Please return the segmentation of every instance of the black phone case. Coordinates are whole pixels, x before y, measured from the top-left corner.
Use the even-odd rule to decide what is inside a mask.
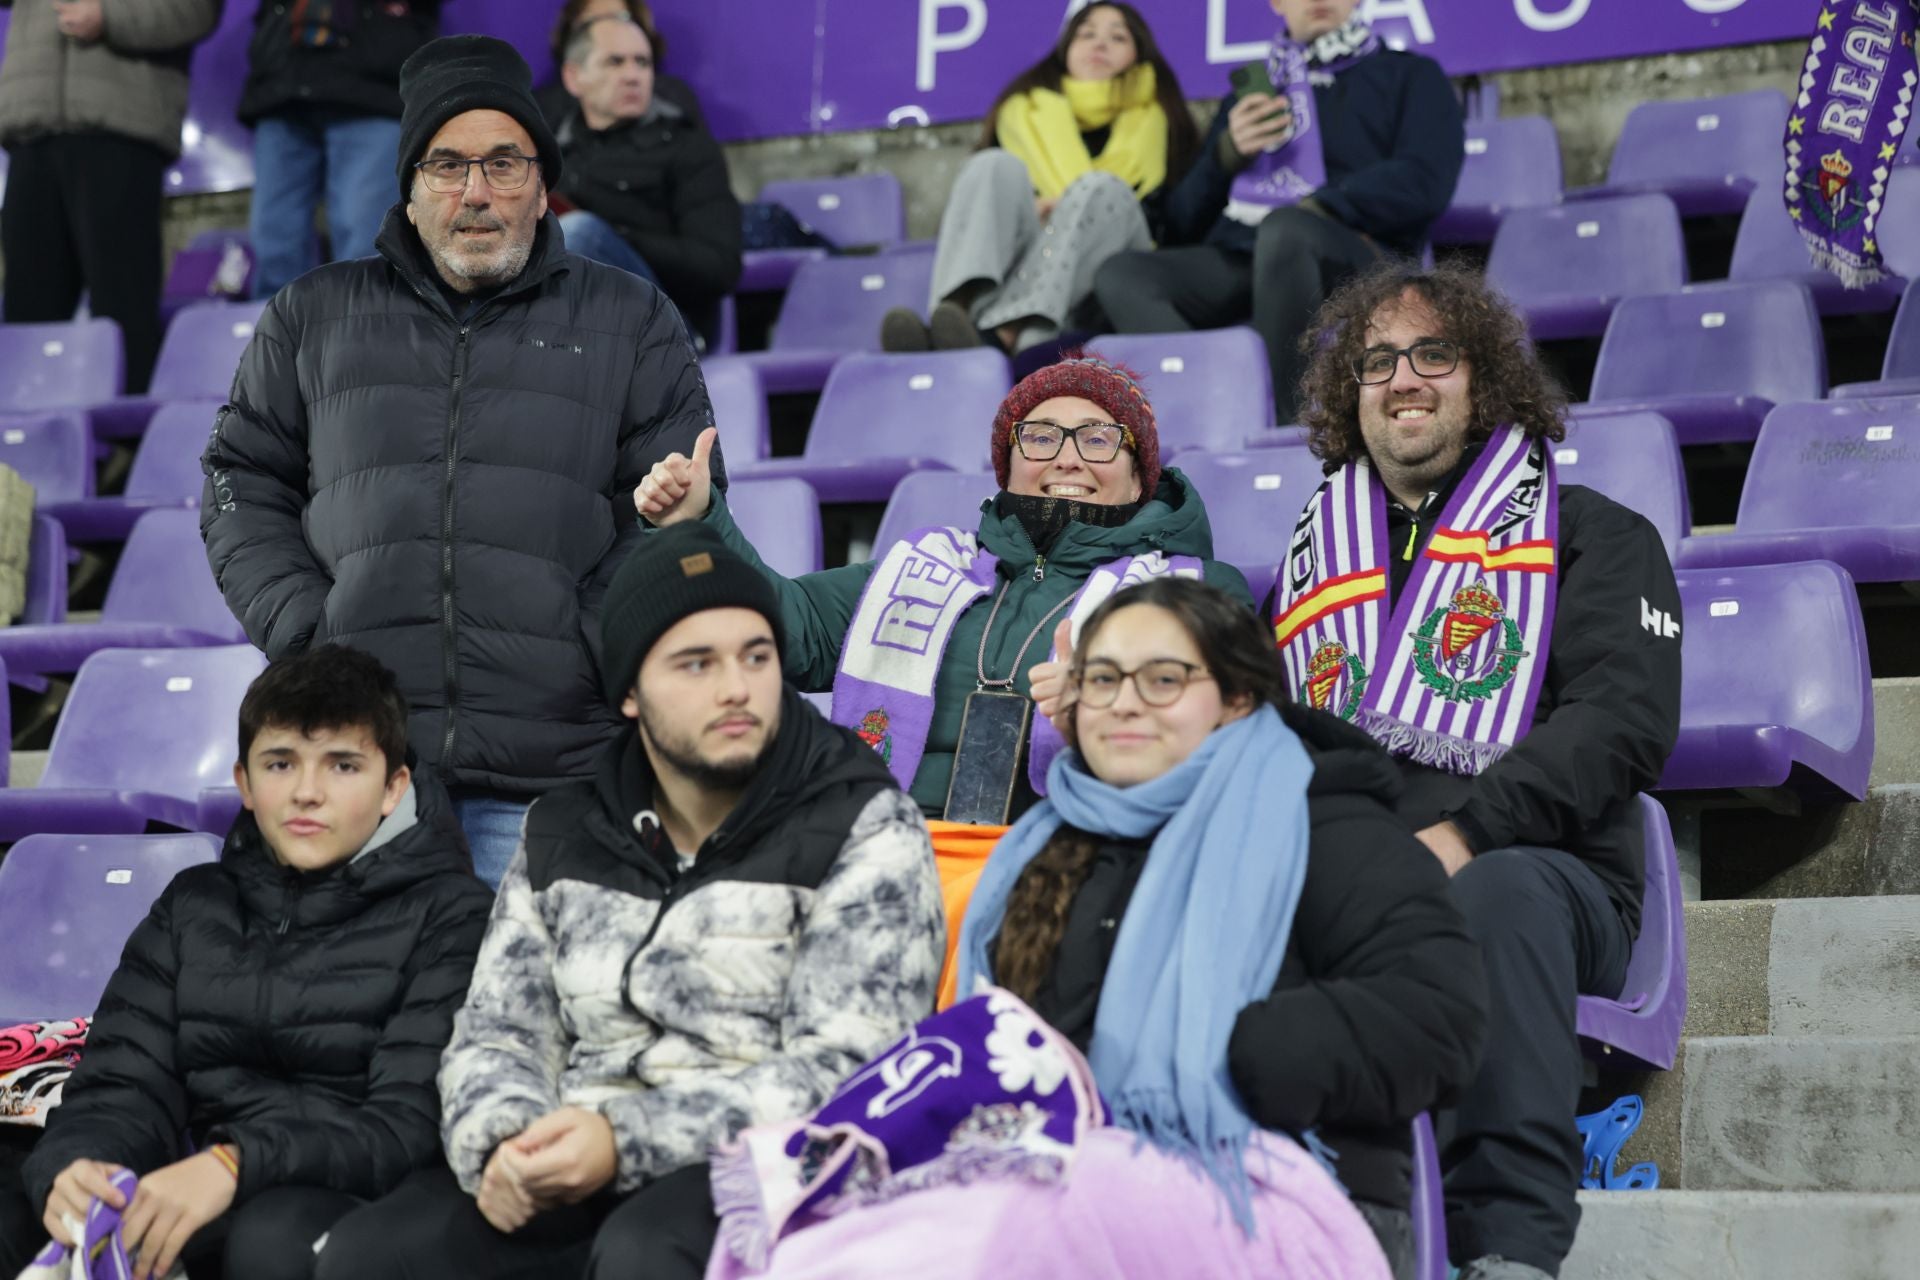
[[[994,825],[1008,824],[1024,769],[1029,727],[1033,710],[1032,701],[1024,696],[981,691],[967,697],[943,818],[953,822]]]

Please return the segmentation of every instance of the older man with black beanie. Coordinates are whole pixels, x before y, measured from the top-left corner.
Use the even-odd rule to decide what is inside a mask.
[[[638,728],[604,750],[595,778],[551,792],[530,809],[521,848],[510,865],[439,1077],[447,1166],[415,1175],[391,1196],[340,1221],[318,1258],[317,1280],[381,1280],[440,1274],[469,1280],[556,1275],[698,1280],[718,1234],[707,1159],[747,1127],[800,1117],[819,1107],[845,1078],[931,1010],[944,945],[940,891],[926,824],[875,754],[855,733],[829,724],[782,680],[780,607],[770,583],[709,528],[688,523],[646,539],[614,577],[602,617],[607,695]]]
[[[262,316],[206,452],[202,526],[216,579],[251,640],[274,658],[332,640],[371,652],[396,673],[409,704],[411,746],[448,779],[481,876],[497,885],[532,797],[589,774],[621,722],[600,695],[599,615],[608,584],[635,537],[631,493],[656,460],[690,447],[713,413],[675,308],[649,283],[570,253],[546,200],[563,161],[531,93],[529,68],[509,44],[484,36],[452,36],[425,44],[402,67],[398,195],[375,244],[379,256],[320,267],[279,292]]]

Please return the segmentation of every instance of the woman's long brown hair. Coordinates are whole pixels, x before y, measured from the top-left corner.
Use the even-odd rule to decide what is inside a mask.
[[[1151,65],[1155,71],[1156,97],[1168,122],[1167,172],[1164,186],[1169,187],[1181,177],[1198,153],[1201,140],[1187,105],[1176,73],[1159,48],[1146,21],[1132,5],[1118,0],[1100,0],[1081,9],[1068,21],[1052,51],[1015,77],[997,96],[985,117],[977,150],[997,146],[997,118],[1001,106],[1010,99],[1039,88],[1058,92],[1067,73],[1066,53],[1078,31],[1098,8],[1112,9],[1122,17],[1136,46],[1136,65]]]
[[[1283,674],[1269,631],[1243,603],[1217,588],[1193,579],[1162,577],[1118,591],[1093,612],[1082,630],[1078,648],[1085,653],[1113,613],[1133,605],[1151,605],[1169,612],[1189,634],[1225,704],[1278,705],[1287,698]],[[1089,876],[1099,848],[1098,837],[1062,825],[1023,871],[1011,891],[992,954],[995,983],[1031,1003],[1054,964],[1072,904]],[[1077,745],[1077,724],[1070,724],[1067,739]]]

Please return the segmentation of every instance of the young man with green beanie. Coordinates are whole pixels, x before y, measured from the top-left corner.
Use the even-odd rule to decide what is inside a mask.
[[[532,805],[439,1075],[449,1167],[417,1175],[389,1198],[342,1221],[321,1253],[319,1280],[454,1275],[472,1280],[539,1275],[701,1277],[717,1231],[706,1160],[745,1127],[802,1116],[822,1104],[843,1079],[929,1011],[943,948],[942,910],[933,856],[921,815],[859,736],[828,723],[780,678],[785,629],[773,587],[712,530],[693,524],[643,541],[613,578],[602,618],[606,697],[637,727],[602,754],[595,778],[553,791]]]
[[[377,257],[326,265],[283,288],[263,314],[206,451],[202,527],[215,577],[251,640],[274,658],[333,641],[370,652],[394,672],[411,707],[410,744],[447,779],[481,877],[497,885],[515,845],[527,802],[549,788],[588,776],[620,718],[599,696],[598,615],[607,584],[635,536],[627,497],[656,459],[690,447],[713,413],[677,312],[651,283],[568,252],[546,194],[561,179],[562,155],[530,91],[530,71],[509,44],[484,36],[452,36],[423,45],[402,67],[398,197],[376,241]]]
[[[674,455],[654,467],[635,495],[641,518],[660,528],[690,521],[708,526],[764,573],[776,590],[788,637],[785,670],[797,688],[834,693],[832,718],[868,739],[931,820],[933,834],[947,902],[950,945],[986,856],[1009,817],[991,821],[947,807],[969,710],[1005,716],[1010,706],[985,699],[1029,694],[1029,675],[1103,599],[1122,584],[1165,573],[1202,577],[1252,605],[1245,580],[1235,568],[1213,560],[1211,529],[1200,495],[1178,469],[1163,467],[1154,410],[1132,369],[1083,353],[1032,373],[1009,393],[990,428],[990,453],[1001,492],[984,504],[978,529],[921,529],[893,547],[876,548],[876,560],[786,580],[767,568],[738,528],[712,482],[711,436],[703,435],[690,456]],[[1025,765],[980,756],[989,770],[1007,774],[1019,808],[1021,782],[1038,787],[1060,739],[1042,720],[1034,723]]]

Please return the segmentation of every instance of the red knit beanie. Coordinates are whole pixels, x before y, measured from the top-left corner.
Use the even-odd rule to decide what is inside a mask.
[[[1155,414],[1134,370],[1096,355],[1075,351],[1056,363],[1037,370],[1017,384],[1002,403],[994,421],[991,453],[996,479],[1003,490],[1009,486],[1014,427],[1043,402],[1060,397],[1080,397],[1098,405],[1131,433],[1133,454],[1144,501],[1153,498],[1161,470],[1159,441]]]

